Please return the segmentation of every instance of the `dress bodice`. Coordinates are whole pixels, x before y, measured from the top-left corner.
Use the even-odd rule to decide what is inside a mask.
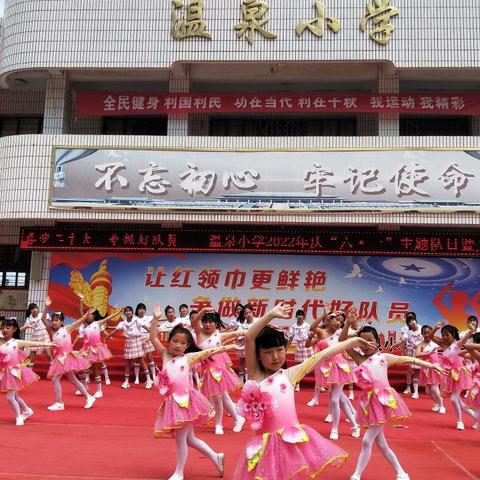
[[[282,369],[259,383],[260,390],[268,395],[273,403],[271,416],[266,416],[263,420],[263,424],[260,430],[260,433],[272,432],[295,425],[299,423],[295,406],[294,389],[285,371]]]
[[[440,359],[438,352],[438,346],[435,342],[431,341],[423,348],[422,352],[428,356],[423,359],[425,360],[432,363],[439,363]]]
[[[358,386],[364,390],[379,389],[384,389],[390,387],[388,379],[388,366],[384,353],[378,352],[367,359],[354,370],[354,374],[357,380]]]
[[[52,340],[57,346],[57,354],[60,355],[67,353],[74,351],[73,350],[71,339],[71,336],[66,327],[62,327],[54,333]]]
[[[179,356],[171,359],[165,364],[162,370],[157,377],[161,383],[165,386],[168,391],[167,393],[175,396],[178,395],[182,396],[187,394],[191,386],[191,376],[187,356]]]
[[[93,322],[84,328],[83,333],[85,340],[85,345],[90,346],[95,346],[101,343],[101,331],[99,326],[97,322]]]
[[[20,352],[17,340],[12,338],[0,346],[0,368],[5,367],[10,367],[18,365],[20,362]]]
[[[217,329],[211,336],[198,343],[198,347],[202,350],[210,349],[215,348],[222,346],[222,341],[220,332]],[[226,363],[230,363],[230,358],[227,352],[218,353],[208,358],[204,361],[207,365],[217,364],[222,365]]]
[[[452,344],[443,351],[443,364],[448,367],[456,369],[460,368],[464,366],[464,362],[460,354],[460,349],[458,346],[457,342],[452,342]]]

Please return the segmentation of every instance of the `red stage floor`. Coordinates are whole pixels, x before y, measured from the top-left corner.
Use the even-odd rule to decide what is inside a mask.
[[[66,410],[62,412],[48,412],[45,407],[53,401],[53,390],[50,381],[42,380],[25,390],[23,396],[36,412],[23,427],[16,427],[4,395],[0,400],[0,442],[1,448],[0,479],[93,480],[118,479],[122,480],[165,479],[172,473],[175,463],[175,448],[173,440],[152,438],[152,427],[158,403],[158,395],[154,390],[146,391],[142,385],[123,391],[118,380],[108,387],[104,387],[105,397],[97,401],[92,410],[83,410],[83,398],[73,396],[73,388],[68,382],[63,384]],[[472,430],[470,418],[465,418],[466,431],[456,431],[452,410],[447,402],[447,415],[434,414],[430,410],[431,402],[423,396],[420,400],[406,400],[413,413],[412,418],[395,428],[387,427],[386,433],[389,441],[412,480],[435,479],[449,480],[480,479],[480,463],[478,459],[480,432]],[[226,479],[231,478],[238,457],[251,433],[247,430],[239,434],[231,433],[232,420],[225,418],[225,436],[214,436],[212,429],[197,429],[197,434],[219,451],[226,453]],[[351,454],[348,461],[340,470],[329,468],[322,477],[331,480],[348,479],[354,468],[361,441],[349,437],[349,423],[341,422],[339,444]],[[322,421],[326,414],[326,394],[322,394],[320,407],[310,408],[304,405],[312,395],[309,387],[297,394],[300,420],[318,429],[324,436],[328,436],[329,426]],[[187,466],[185,479],[202,480],[217,477],[213,466],[192,449]],[[362,480],[383,480],[394,479],[395,475],[388,464],[374,447],[372,459]]]

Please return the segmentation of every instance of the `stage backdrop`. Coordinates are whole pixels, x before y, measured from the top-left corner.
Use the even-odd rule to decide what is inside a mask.
[[[323,300],[331,302],[334,307],[345,309],[352,305],[356,307],[362,319],[366,319],[382,333],[382,340],[386,345],[395,341],[408,311],[414,310],[420,323],[433,325],[442,318],[464,331],[467,315],[480,315],[480,259],[470,259],[373,256],[341,256],[220,254],[194,253],[190,254],[74,253],[52,253],[49,293],[53,300],[52,310],[63,310],[69,320],[79,317],[79,301],[77,293],[83,293],[86,305],[95,305],[104,316],[115,307],[145,303],[150,314],[154,303],[173,306],[178,314],[178,305],[185,303],[195,310],[209,304],[219,311],[222,317],[232,317],[235,304],[250,302],[254,307],[256,316],[260,316],[277,302],[283,301],[292,305],[295,309],[304,308],[309,323],[323,311]]]

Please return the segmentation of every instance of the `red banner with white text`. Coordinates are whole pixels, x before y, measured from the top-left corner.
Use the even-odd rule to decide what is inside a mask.
[[[136,92],[101,92],[77,91],[76,117],[101,116],[166,115],[170,114],[217,113],[283,113],[287,112],[304,113],[330,112],[349,113],[389,113],[439,115],[480,115],[480,95],[474,94],[447,93],[399,94],[356,94],[352,93],[336,94],[302,93],[245,94],[241,93],[227,94]]]

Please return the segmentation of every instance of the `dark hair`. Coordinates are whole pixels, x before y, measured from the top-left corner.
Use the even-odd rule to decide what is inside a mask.
[[[300,315],[305,316],[305,314],[304,310],[300,309],[296,311],[295,316],[296,316]]]
[[[472,315],[470,315],[469,317],[468,315],[467,322],[476,322],[478,326],[478,318],[476,316]]]
[[[410,318],[416,320],[417,318],[416,313],[413,311],[409,311],[408,313],[407,311],[406,320],[408,320]]]
[[[124,314],[126,310],[128,310],[132,311],[133,314],[133,307],[129,305],[128,305],[123,308],[123,312]]]
[[[374,327],[367,325],[365,325],[358,331],[357,336],[359,336],[360,337],[362,333],[371,333],[374,337],[376,341],[378,346],[380,346],[380,339],[377,331]]]
[[[449,332],[457,342],[459,339],[459,334],[458,330],[455,326],[448,324],[444,326],[443,326],[441,330],[441,334],[443,334],[445,332]]]
[[[255,339],[255,347],[256,355],[260,369],[264,372],[266,371],[263,365],[260,360],[260,349],[266,349],[278,347],[283,347],[286,349],[288,345],[288,340],[282,331],[266,326],[261,330],[259,334]],[[281,368],[286,368],[286,363]]]
[[[146,310],[146,305],[143,303],[138,303],[135,310],[135,316],[137,316],[140,309],[141,308],[145,310],[146,312],[147,308]]]
[[[194,315],[198,314],[198,311],[196,310],[191,310],[189,313],[189,317],[193,317],[191,316]]]
[[[102,316],[98,310],[97,308],[92,314],[93,318],[93,321],[97,321],[102,319]]]
[[[0,326],[0,328],[13,326],[14,328],[14,332],[12,338],[16,339],[20,339],[20,333],[19,326],[16,319],[14,318],[5,318],[1,321]]]
[[[239,307],[241,307],[241,310],[237,318],[237,321],[241,323],[243,323],[244,319],[244,313],[243,315],[244,306],[240,303],[239,303],[235,305],[235,310]]]
[[[167,315],[167,313],[169,309],[172,309],[174,312],[174,308],[170,305],[167,305],[164,310],[166,317]]]
[[[478,344],[480,343],[480,332],[475,332],[477,333],[474,333],[472,337],[473,343]]]
[[[428,328],[431,329],[433,328],[429,325],[423,325],[421,328],[421,332],[423,335],[424,331]]]
[[[174,335],[178,333],[186,335],[188,343],[188,346],[184,353],[190,353],[202,351],[201,350],[196,344],[192,334],[187,328],[177,325],[170,332],[168,337],[168,341],[170,342]]]
[[[408,327],[410,328],[410,323],[411,321],[415,321],[415,322],[417,321],[416,317],[409,314],[410,315],[407,315],[405,322]]]
[[[189,307],[187,304],[183,303],[179,306],[179,310],[183,308],[187,308],[188,311]]]
[[[227,325],[222,321],[220,316],[218,312],[207,312],[204,316],[201,321],[203,323],[207,321],[212,321],[216,324],[217,328],[227,328]]]
[[[62,323],[63,325],[65,318],[63,312],[59,311],[52,313],[51,319],[53,320],[54,317],[58,317]]]
[[[27,308],[26,313],[26,318],[30,316],[31,316],[32,311],[35,307],[36,308],[38,309],[38,305],[35,303],[30,303]]]

